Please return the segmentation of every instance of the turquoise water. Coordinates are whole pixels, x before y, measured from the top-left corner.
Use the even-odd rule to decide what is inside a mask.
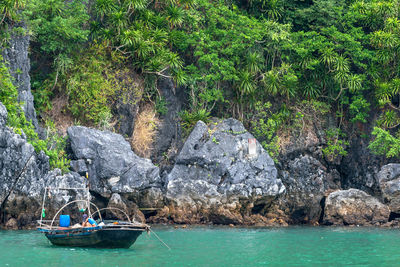
[[[129,249],[93,249],[57,247],[50,244],[43,235],[34,231],[0,231],[0,266],[89,266],[93,267],[102,266],[400,266],[400,230],[392,229],[361,228],[295,227],[270,229],[207,227],[193,227],[186,229],[175,229],[171,227],[154,227],[153,230],[170,246],[171,250],[166,249],[154,236],[141,235],[135,244]]]

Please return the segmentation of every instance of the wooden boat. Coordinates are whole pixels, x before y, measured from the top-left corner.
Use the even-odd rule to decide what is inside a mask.
[[[62,208],[58,210],[52,220],[43,220],[43,214],[38,223],[39,225],[37,230],[45,234],[52,244],[62,246],[85,247],[121,248],[129,248],[143,232],[150,232],[150,227],[148,225],[130,221],[129,216],[123,210],[116,208],[108,208],[100,209],[93,203],[88,200],[76,200],[66,203]],[[89,217],[93,217],[98,213],[99,219],[97,225],[92,227],[62,227],[54,225],[57,217],[65,207],[78,202],[83,202],[88,206]],[[127,221],[113,220],[103,221],[100,211],[107,209],[112,210],[117,210],[123,213],[127,217]],[[47,190],[51,189],[46,187],[42,207],[42,213],[44,213],[44,204]],[[89,191],[85,188],[57,188],[60,190],[83,189]],[[97,210],[92,214],[90,211],[90,206],[94,206]]]
[[[62,246],[85,247],[121,248],[129,248],[144,231],[149,231],[148,225],[141,225],[125,222],[118,222],[118,224],[111,223],[105,224],[102,226],[59,229],[57,227],[53,228],[39,227],[38,230],[44,233],[47,238],[49,239],[52,244]]]

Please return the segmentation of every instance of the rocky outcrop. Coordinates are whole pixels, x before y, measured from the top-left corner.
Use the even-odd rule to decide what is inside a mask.
[[[16,87],[18,91],[18,101],[23,103],[23,108],[25,115],[28,120],[31,120],[36,129],[39,128],[33,101],[33,96],[31,92],[30,78],[29,74],[30,68],[30,62],[28,52],[30,37],[27,33],[27,30],[25,24],[21,22],[9,27],[10,38],[8,42],[8,46],[3,51],[3,56],[10,73],[14,77],[13,83]]]
[[[304,117],[300,128],[293,127],[282,135],[281,146],[282,152],[280,155],[278,167],[279,171],[279,177],[286,187],[286,194],[279,198],[281,208],[289,218],[290,224],[319,224],[323,210],[323,203],[325,198],[330,192],[341,188],[341,176],[336,167],[341,158],[327,159],[324,155],[322,151],[326,143],[326,138],[324,129],[334,126],[334,120],[329,115],[322,117],[317,111],[310,107],[304,106],[302,110]]]
[[[335,191],[342,188],[342,179],[335,166],[324,161],[316,135],[307,135],[311,138],[304,149],[294,148],[280,164],[279,174],[272,159],[259,143],[255,142],[255,154],[249,154],[249,142],[253,137],[238,120],[230,119],[216,121],[209,126],[199,121],[183,146],[170,173],[163,180],[159,174],[159,170],[150,160],[138,157],[132,150],[128,142],[119,134],[77,126],[68,128],[72,172],[63,175],[60,170],[49,171],[49,161],[44,152],[36,153],[23,134],[18,135],[6,126],[7,112],[4,106],[0,104],[0,216],[3,225],[9,228],[28,228],[40,215],[44,187],[85,188],[89,182],[92,195],[91,200],[101,207],[115,208],[102,215],[125,218],[122,209],[132,221],[167,223],[203,223],[257,225],[261,226],[319,222],[329,225],[385,225],[392,213],[400,213],[400,164],[389,164],[384,166],[371,181],[385,204],[365,192],[355,189]],[[56,211],[70,199],[86,199],[85,191],[67,190],[57,190],[47,196],[46,218],[52,218]],[[74,219],[80,219],[79,209],[73,207],[65,209]],[[84,178],[87,172],[90,179]]]
[[[324,224],[331,225],[377,225],[386,223],[389,219],[390,211],[388,207],[375,198],[360,190],[354,189],[350,189],[348,190],[340,190],[329,194],[326,200],[323,220]]]
[[[136,222],[145,223],[146,221],[145,217],[141,211],[140,212],[139,208],[136,203],[133,202],[122,198],[118,193],[114,193],[109,200],[107,208],[108,208],[107,212],[112,214],[108,216],[115,218],[119,218],[123,220],[130,220]]]
[[[37,154],[24,137],[15,133],[5,125],[7,114],[5,107],[0,104],[0,197],[0,219],[7,228],[28,228],[35,225],[34,222],[41,216],[41,205],[44,193],[45,187],[56,188],[86,188],[89,182],[92,194],[91,201],[96,203],[100,208],[107,207],[114,207],[123,209],[132,220],[144,222],[144,216],[139,209],[138,204],[151,208],[164,207],[161,179],[158,174],[158,169],[149,160],[140,158],[132,152],[129,145],[120,135],[109,132],[103,132],[83,127],[73,127],[69,129],[71,145],[71,149],[74,153],[75,159],[71,164],[74,169],[81,173],[71,172],[63,175],[59,169],[49,171],[49,164],[48,157],[42,152]],[[46,195],[46,219],[51,219],[59,208],[72,199],[87,199],[86,190],[53,190]],[[86,208],[85,203],[78,203],[79,210],[75,205],[66,207],[64,212],[70,215],[75,222],[79,222],[81,216],[79,209]],[[89,181],[84,177],[87,169],[89,173]],[[119,215],[111,212],[105,216]]]
[[[80,159],[78,160],[71,160],[70,162],[70,166],[73,171],[79,173],[81,175],[86,176],[86,175],[88,172],[87,164],[85,160],[84,159]]]
[[[309,223],[314,224],[318,222],[320,218],[322,210],[321,203],[325,195],[331,191],[340,188],[340,174],[334,169],[330,170],[326,167],[317,159],[310,155],[301,155],[293,160],[289,160],[285,165],[285,169],[282,172],[282,180],[287,189],[287,193],[281,198],[283,209],[285,209],[290,218],[292,223],[296,224],[301,223]]]
[[[5,107],[0,102],[0,219],[7,228],[25,228],[34,226],[33,222],[40,218],[42,200],[45,187],[85,187],[86,183],[85,179],[76,173],[70,173],[63,176],[59,169],[49,172],[49,158],[42,152],[36,153],[32,145],[28,143],[24,135],[20,135],[15,133],[5,125],[7,114]],[[63,191],[60,191],[51,193],[51,201],[47,203],[48,206],[47,213],[49,217],[54,215],[56,210],[66,203],[65,197],[67,192]],[[74,197],[82,199],[83,197],[82,192],[74,192],[69,193]]]
[[[182,103],[185,98],[184,93],[184,88],[176,88],[171,78],[160,77],[157,82],[157,87],[158,87],[165,104],[164,114],[160,114],[160,122],[157,128],[157,134],[152,155],[152,158],[155,162],[160,163],[160,167],[167,167],[167,171],[171,170],[170,166],[173,166],[175,158],[179,150],[182,146],[181,133],[181,128],[178,119],[183,103]]]
[[[36,192],[43,187],[43,183],[40,183],[43,178],[49,169],[49,164],[48,157],[42,152],[38,154],[35,152],[33,146],[28,143],[24,134],[20,135],[13,132],[10,128],[6,127],[4,123],[6,120],[7,112],[4,106],[0,102],[0,203],[3,207],[8,198],[13,194],[18,195],[29,194],[29,191]]]
[[[387,204],[392,212],[396,213],[400,213],[400,164],[388,164],[384,165],[378,173],[376,177],[377,182],[379,185],[380,192],[382,196],[383,201]]]
[[[253,135],[249,134],[238,120],[228,119],[214,124],[209,128],[204,122],[199,121],[185,143],[176,160],[176,164],[168,176],[167,197],[173,204],[170,206],[169,215],[176,222],[199,222],[208,220],[215,223],[245,223],[246,217],[260,212],[266,214],[275,198],[285,192],[285,187],[277,176],[277,172],[273,160],[257,141],[256,146],[257,155],[250,156],[248,150],[249,139],[253,139]]]
[[[7,228],[25,228],[34,226],[34,222],[40,218],[43,195],[45,187],[61,187],[66,188],[77,187],[81,188],[86,186],[86,180],[78,174],[73,172],[68,174],[62,175],[60,170],[49,171],[49,158],[42,152],[36,153],[32,145],[28,143],[24,134],[18,135],[6,126],[7,114],[6,108],[0,102],[0,220]],[[66,191],[51,192],[51,200],[47,201],[48,208],[46,212],[49,218],[54,215],[56,210],[66,203]],[[73,197],[81,199],[84,198],[81,192],[77,192],[73,191],[68,193]]]
[[[357,188],[370,194],[379,196],[380,193],[379,184],[375,178],[380,168],[383,164],[384,158],[381,156],[374,155],[368,147],[370,140],[365,138],[354,138],[351,141],[348,149],[349,155],[344,157],[338,169],[346,179],[343,179],[342,188],[346,189],[351,188]],[[365,131],[371,133],[372,129]]]
[[[0,105],[0,128],[5,128],[7,121],[8,113],[6,108],[1,102]]]
[[[17,224],[17,228],[30,228],[36,226],[36,220],[40,219],[41,213],[41,205],[43,200],[44,190],[45,187],[56,188],[85,188],[86,184],[85,178],[75,173],[70,173],[62,175],[60,170],[56,169],[43,176],[37,177],[28,177],[18,182],[18,189],[14,189],[8,197],[6,202],[4,203],[3,210],[5,217],[3,220],[8,225],[16,219]],[[45,208],[46,220],[52,219],[58,210],[70,200],[75,199],[86,199],[86,194],[84,190],[52,190],[46,194]],[[80,218],[79,209],[74,205],[66,208],[64,212],[71,215],[78,223]],[[85,203],[79,203],[78,207],[85,207]]]
[[[135,124],[135,120],[139,110],[139,104],[143,94],[143,82],[138,75],[132,71],[128,71],[127,69],[122,69],[117,72],[115,77],[118,81],[120,90],[117,93],[116,101],[113,106],[113,112],[116,116],[117,120],[115,127],[121,135],[132,137]]]
[[[88,183],[86,177],[82,176],[75,172],[67,173],[63,175],[59,169],[55,169],[47,173],[42,182],[48,187],[53,188],[82,188],[79,190],[52,190],[50,194],[52,208],[56,210],[70,200],[77,199],[86,200],[87,198],[86,191],[83,189],[87,188]],[[43,185],[38,192],[40,192],[40,198],[43,197]]]
[[[145,191],[151,188],[162,188],[162,182],[159,175],[159,171],[158,167],[154,166],[150,160],[138,157],[131,149],[130,145],[121,135],[107,131],[101,131],[80,126],[74,126],[67,129],[71,149],[74,160],[78,160],[80,165],[79,170],[85,170],[85,164],[88,171],[91,190],[103,197],[110,198],[113,193],[126,194],[140,198],[139,192]]]

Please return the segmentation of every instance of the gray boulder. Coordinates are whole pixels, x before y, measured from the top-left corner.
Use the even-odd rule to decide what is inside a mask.
[[[273,160],[257,141],[256,144],[257,156],[250,156],[248,152],[248,140],[255,137],[248,133],[239,121],[232,119],[227,119],[214,124],[209,129],[205,123],[199,121],[185,143],[177,159],[174,167],[168,176],[167,198],[175,202],[177,206],[191,206],[194,211],[203,209],[218,210],[218,206],[228,207],[231,213],[239,210],[242,205],[255,205],[270,205],[271,201],[284,192],[285,187],[277,176],[277,172]]]
[[[384,165],[378,173],[376,177],[377,182],[379,185],[380,190],[383,200],[389,207],[391,211],[396,213],[400,213],[400,164],[394,164],[390,164]]]
[[[77,160],[71,160],[70,165],[71,169],[76,172],[80,174],[85,176],[88,171],[87,165],[85,160],[81,159]]]
[[[340,176],[336,169],[330,170],[323,165],[320,161],[309,155],[299,155],[301,156],[287,162],[282,173],[282,180],[288,191],[282,199],[283,205],[287,209],[286,213],[290,216],[292,223],[309,223],[313,224],[318,222],[322,211],[321,204],[321,200],[331,191],[340,188]]]
[[[88,171],[91,190],[105,197],[110,197],[112,193],[132,193],[153,187],[161,188],[162,184],[160,179],[158,167],[154,166],[150,160],[138,157],[131,149],[130,145],[121,135],[113,133],[109,131],[101,131],[80,126],[74,126],[67,129],[73,156],[76,160],[83,160],[89,163],[87,167]],[[84,169],[81,165],[80,169]]]
[[[350,189],[348,190],[342,190],[331,193],[326,200],[323,220],[324,224],[332,225],[369,225],[382,224],[387,222],[390,215],[390,211],[388,207],[380,202],[375,198],[360,190],[356,189]]]

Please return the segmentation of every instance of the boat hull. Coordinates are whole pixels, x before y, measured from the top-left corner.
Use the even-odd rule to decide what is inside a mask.
[[[145,230],[141,229],[118,228],[96,227],[91,228],[87,228],[71,229],[63,230],[43,231],[52,244],[60,246],[83,247],[91,247],[114,248],[129,248],[136,240],[141,234]]]

